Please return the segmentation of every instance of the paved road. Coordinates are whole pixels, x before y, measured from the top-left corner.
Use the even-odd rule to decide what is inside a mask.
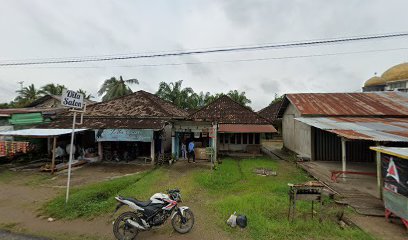
[[[3,240],[3,239],[6,240],[51,240],[46,238],[35,237],[27,235],[19,234],[12,233],[8,231],[0,230],[0,239]]]

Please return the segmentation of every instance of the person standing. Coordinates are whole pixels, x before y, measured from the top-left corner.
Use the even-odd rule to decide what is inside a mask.
[[[182,158],[183,160],[187,160],[187,147],[184,141],[183,141],[181,145]]]
[[[190,157],[192,158],[194,163],[196,163],[195,158],[195,154],[194,150],[195,146],[194,140],[193,140],[189,143],[188,148],[188,162],[190,162]]]

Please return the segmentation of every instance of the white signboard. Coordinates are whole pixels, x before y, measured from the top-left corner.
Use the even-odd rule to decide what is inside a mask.
[[[62,105],[70,108],[81,109],[84,107],[84,95],[71,90],[64,90],[62,94],[61,101],[61,103]]]

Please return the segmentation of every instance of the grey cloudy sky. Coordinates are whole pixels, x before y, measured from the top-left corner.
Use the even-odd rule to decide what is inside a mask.
[[[286,42],[347,36],[408,31],[407,1],[352,0],[320,1],[227,0],[201,1],[187,0],[145,1],[73,0],[69,1],[53,0],[2,0],[0,11],[0,60],[12,60],[103,55],[180,50]],[[133,86],[133,90],[143,89],[152,92],[156,91],[160,81],[171,81],[184,80],[183,85],[192,87],[197,91],[223,92],[232,89],[244,90],[252,100],[252,107],[258,111],[272,100],[275,93],[359,91],[363,82],[376,72],[380,74],[393,65],[407,61],[408,50],[401,50],[330,56],[243,62],[227,62],[236,59],[270,58],[304,55],[401,48],[408,48],[408,37],[389,40],[379,40],[345,44],[298,48],[179,57],[74,64],[18,67],[0,67],[0,101],[11,101],[14,97],[19,81],[24,81],[24,86],[33,83],[37,86],[52,82],[65,85],[73,89],[82,88],[95,95],[99,87],[106,78],[122,75],[126,78],[138,78],[141,84]],[[170,65],[166,63],[202,62],[205,64]]]

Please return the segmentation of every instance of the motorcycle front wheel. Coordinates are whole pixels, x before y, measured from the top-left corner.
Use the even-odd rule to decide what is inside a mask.
[[[173,227],[177,232],[182,234],[187,233],[193,228],[194,222],[194,217],[193,213],[190,209],[186,209],[184,212],[184,220],[183,222],[183,217],[178,213],[175,215],[171,221]]]
[[[122,214],[115,220],[113,228],[113,232],[117,240],[134,240],[139,232],[139,230],[131,226],[127,221],[128,219],[138,222],[138,217],[135,213],[131,212],[126,212]]]

